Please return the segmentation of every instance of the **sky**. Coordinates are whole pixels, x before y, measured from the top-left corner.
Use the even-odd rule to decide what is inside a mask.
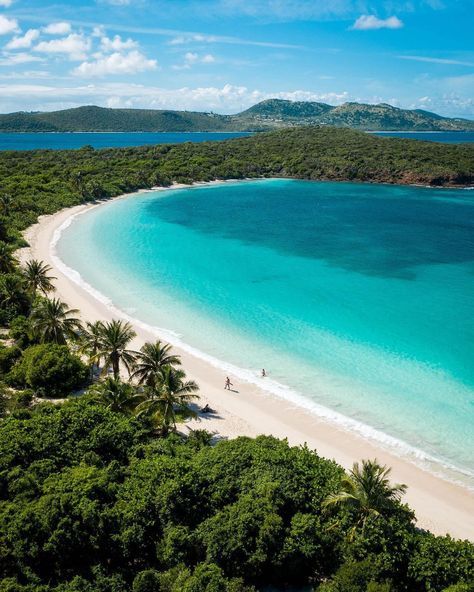
[[[474,118],[474,0],[112,0],[0,0],[0,112],[52,110],[92,104],[109,107],[200,110],[234,114],[266,98],[321,101],[335,105],[350,101],[373,103],[385,102],[398,107],[424,109],[448,116]]]

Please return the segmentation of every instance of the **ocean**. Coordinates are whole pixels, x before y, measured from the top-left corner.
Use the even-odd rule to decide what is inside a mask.
[[[453,144],[460,143],[469,143],[474,142],[474,132],[402,132],[393,131],[389,132],[370,132],[376,135],[384,137],[390,137],[403,138],[417,140],[437,142]]]
[[[263,366],[269,375],[264,385],[275,393],[362,434],[423,465],[474,488],[474,313],[474,191],[465,190],[272,179],[230,183],[159,192],[140,193],[132,198],[108,202],[68,221],[56,246],[59,259],[116,307],[144,323],[164,329],[170,339],[221,365],[224,373],[233,372],[234,381],[256,381]]]
[[[253,135],[252,133],[242,132],[218,132],[177,133],[144,132],[90,133],[85,132],[71,133],[52,133],[48,132],[28,133],[0,133],[0,150],[24,150],[47,149],[57,150],[70,149],[79,149],[86,145],[90,145],[97,149],[173,143],[213,141]],[[402,132],[375,132],[376,135],[432,141],[444,143],[457,143],[474,142],[474,132],[420,132],[416,133]]]
[[[0,133],[0,150],[25,150],[48,149],[54,150],[79,149],[86,145],[90,145],[97,149],[104,148],[114,148],[147,145],[185,143],[183,142],[200,142],[221,140],[252,135],[251,133],[241,132],[199,132],[193,133],[179,132],[119,132],[113,133],[91,132],[65,133],[38,132],[36,133]]]

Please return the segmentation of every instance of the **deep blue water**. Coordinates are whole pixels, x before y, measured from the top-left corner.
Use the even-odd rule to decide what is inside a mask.
[[[211,132],[193,133],[123,132],[113,133],[45,133],[0,133],[0,150],[66,149],[78,149],[86,145],[91,145],[95,148],[101,148],[122,147],[157,144],[212,141],[252,135],[251,133],[242,132],[228,133],[215,133]],[[377,135],[398,137],[447,143],[455,143],[474,142],[474,132],[462,132],[458,133],[452,132],[443,133],[425,132],[415,133],[397,132],[377,133]]]
[[[37,133],[0,133],[0,150],[69,149],[78,149],[88,144],[96,148],[108,148],[138,146],[142,145],[213,141],[252,135],[244,132],[229,133],[225,132],[221,133],[208,132],[190,133],[171,133],[148,132],[88,133],[84,132],[74,133],[58,133],[41,132]]]
[[[369,434],[368,425],[406,444],[398,448],[411,455],[415,448],[450,465],[474,472],[474,311],[474,192],[395,186],[280,180],[265,180],[141,194],[129,199],[110,202],[76,218],[58,243],[58,254],[68,266],[79,271],[86,282],[110,298],[116,306],[146,323],[177,332],[182,342],[237,367],[235,380],[258,380],[259,368],[266,367],[270,378],[264,385],[298,401],[324,414],[319,405],[353,419],[363,433]]]
[[[370,132],[380,136],[403,138],[436,142],[447,143],[469,143],[474,142],[474,132]]]

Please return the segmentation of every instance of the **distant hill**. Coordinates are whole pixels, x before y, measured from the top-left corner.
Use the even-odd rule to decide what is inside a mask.
[[[105,132],[149,131],[164,132],[229,131],[266,131],[279,128],[306,125],[328,125],[378,131],[474,131],[474,120],[446,118],[423,110],[405,110],[386,104],[371,105],[352,102],[337,106],[316,102],[295,102],[269,98],[238,114],[228,115],[187,111],[131,109],[117,109],[88,106],[52,112],[22,112],[0,115],[0,132],[73,132],[82,131]]]
[[[292,125],[312,125],[319,124],[353,128],[362,130],[385,131],[467,131],[474,130],[474,120],[446,118],[436,114],[421,110],[411,110],[401,109],[384,103],[375,105],[349,102],[339,106],[332,106],[324,103],[314,102],[295,102],[273,99],[262,102],[233,117],[243,120],[251,120],[255,126],[259,122],[277,127]]]

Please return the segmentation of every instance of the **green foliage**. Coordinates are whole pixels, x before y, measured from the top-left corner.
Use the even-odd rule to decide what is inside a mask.
[[[3,345],[0,345],[0,375],[4,375],[8,373],[16,362],[21,356],[21,351],[19,347],[15,345],[10,347],[7,347]]]
[[[26,262],[26,263],[23,269],[23,273],[26,285],[32,296],[34,298],[38,290],[45,295],[49,292],[54,290],[54,286],[52,280],[57,278],[48,275],[52,268],[48,265],[40,261],[34,259]]]
[[[10,273],[0,273],[0,325],[5,325],[12,321],[16,316],[28,314],[31,304],[30,296],[27,291],[25,283],[21,275],[15,269]]]
[[[150,569],[139,572],[133,580],[132,592],[160,592],[161,588],[160,583],[160,573],[153,569]]]
[[[9,337],[14,340],[16,344],[20,349],[24,349],[30,345],[34,344],[35,341],[32,335],[30,320],[26,316],[20,315],[12,319],[9,325]]]
[[[89,389],[87,394],[95,401],[103,405],[112,411],[118,412],[130,415],[138,404],[143,398],[131,384],[123,382],[119,379],[108,377],[104,380],[96,383]]]
[[[347,477],[342,480],[340,490],[328,496],[324,503],[325,507],[329,509],[340,506],[344,506],[351,509],[356,521],[352,530],[352,536],[359,526],[364,530],[367,523],[370,519],[374,520],[382,516],[386,517],[398,509],[397,503],[406,491],[406,485],[391,485],[389,478],[391,469],[381,465],[375,460],[364,460],[360,465],[357,461]]]
[[[48,405],[0,420],[0,555],[1,591],[18,592],[250,592],[268,585],[318,586],[326,592],[400,592],[424,590],[442,591],[448,585],[471,581],[474,545],[416,531],[405,509],[367,524],[364,537],[360,531],[352,542],[346,536],[352,522],[344,523],[344,511],[332,518],[323,510],[323,501],[339,488],[344,471],[333,462],[321,458],[305,447],[293,447],[272,437],[240,438],[210,446],[207,439],[187,439],[175,434],[157,440],[141,420],[112,411],[86,397],[58,406]]]
[[[449,536],[443,537],[437,537],[427,534],[419,538],[417,549],[411,558],[408,569],[408,576],[419,590],[440,590],[454,584],[474,582],[474,547],[470,541],[456,541]]]
[[[2,418],[6,415],[8,407],[9,398],[8,397],[8,392],[6,386],[2,383],[0,383],[0,418]]]
[[[163,436],[176,429],[177,421],[195,417],[196,413],[190,408],[190,403],[197,398],[198,385],[195,381],[187,380],[184,371],[166,365],[153,374],[151,387],[147,387],[144,392],[144,400],[137,406],[136,410],[138,417],[148,417]]]
[[[330,582],[319,587],[317,592],[391,592],[393,589],[390,582],[378,582],[379,574],[375,563],[373,557],[369,557],[364,560],[359,562],[348,562],[342,565]]]
[[[69,309],[66,303],[62,302],[58,299],[41,298],[36,300],[31,314],[30,321],[32,334],[42,343],[54,343],[60,345],[65,345],[67,341],[77,339],[81,328],[81,324],[78,318],[74,316],[80,312],[76,309]]]
[[[132,350],[128,349],[130,343],[136,335],[132,327],[128,322],[124,322],[120,320],[113,320],[96,326],[93,331],[97,331],[96,353],[90,360],[98,362],[103,361],[103,373],[107,372],[109,368],[112,368],[115,380],[119,380],[120,367],[122,363],[130,374],[135,358],[135,354]],[[92,328],[89,324],[89,330]]]
[[[470,582],[472,583],[461,583],[453,585],[448,588],[444,589],[443,592],[474,592],[474,581]]]
[[[14,413],[20,410],[28,409],[31,405],[34,398],[34,394],[32,390],[27,389],[22,391],[15,391],[11,393],[9,399],[8,403],[8,407],[11,413]]]
[[[66,346],[51,344],[32,345],[24,351],[20,360],[13,368],[8,378],[12,384],[22,387],[29,387],[42,396],[57,397],[65,396],[84,385],[88,377],[88,369],[78,357],[70,352]]]

